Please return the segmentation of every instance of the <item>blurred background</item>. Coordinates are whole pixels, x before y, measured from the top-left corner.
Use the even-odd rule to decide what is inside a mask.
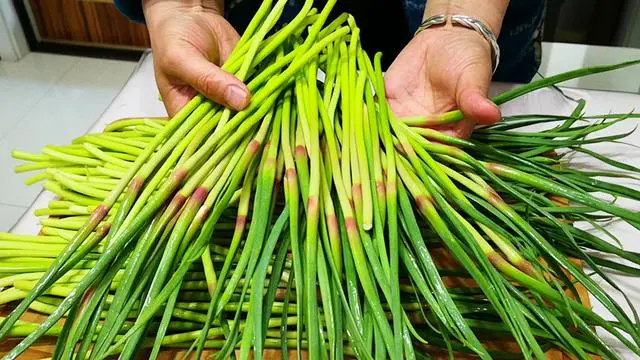
[[[149,48],[149,39],[144,25],[132,23],[119,13],[111,0],[0,0],[0,62],[16,61],[26,56],[30,52],[64,54],[76,56],[88,56],[97,58],[138,61],[144,49]],[[616,61],[629,58],[640,58],[640,0],[547,0],[547,11],[544,28],[543,62],[539,72],[544,76],[572,68]],[[640,91],[640,77],[632,78],[626,76],[600,84],[604,77],[591,78],[567,85],[588,88],[600,88],[636,92]]]
[[[111,0],[0,0],[0,231],[7,231],[32,203],[40,191],[40,186],[27,187],[23,183],[24,177],[13,173],[14,162],[10,156],[11,150],[17,148],[28,151],[38,151],[44,144],[62,144],[88,131],[96,121],[111,105],[126,84],[128,88],[137,86],[129,80],[138,73],[146,70],[142,81],[150,87],[138,86],[138,97],[157,98],[157,93],[153,90],[153,76],[151,66],[142,66],[149,44],[149,38],[144,25],[132,23],[117,11]],[[548,0],[543,36],[542,59],[539,76],[547,76],[581,67],[613,63],[640,58],[640,0]],[[620,91],[630,93],[640,93],[640,66],[616,72],[587,77],[563,84],[568,87],[606,91]]]

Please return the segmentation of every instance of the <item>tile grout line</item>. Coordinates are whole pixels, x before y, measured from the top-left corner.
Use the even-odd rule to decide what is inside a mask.
[[[28,209],[30,207],[26,206],[13,204],[8,203],[0,202],[0,206],[6,206],[20,208]]]
[[[6,231],[7,232],[12,234],[13,230],[20,221],[27,213],[28,212],[30,207],[17,206],[15,205],[10,204],[0,203],[0,206],[5,206],[20,209],[20,214],[14,222],[10,225]]]
[[[8,232],[13,232],[13,231],[17,224],[18,225],[21,219],[26,215],[29,210],[29,208],[25,208],[27,209],[24,209],[16,221],[9,227]]]

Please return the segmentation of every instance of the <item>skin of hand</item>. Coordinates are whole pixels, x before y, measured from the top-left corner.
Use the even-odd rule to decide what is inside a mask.
[[[143,0],[143,8],[150,36],[154,59],[156,82],[168,113],[171,117],[177,112],[194,96],[199,93],[224,106],[237,110],[243,110],[250,102],[250,93],[245,84],[231,74],[221,69],[220,65],[227,59],[241,36],[223,16],[221,0]]]
[[[499,121],[501,116],[500,109],[488,99],[488,90],[492,75],[492,64],[490,43],[476,31],[460,26],[447,25],[428,28],[416,35],[396,58],[385,75],[386,94],[391,107],[397,117],[424,116],[439,114],[459,108],[465,116],[464,120],[454,124],[439,126],[435,128],[460,138],[468,138],[477,124],[490,124]],[[451,1],[439,9],[427,9],[425,16],[443,13],[454,13],[471,14],[463,9],[457,9]],[[495,16],[498,26],[492,26],[499,29],[502,16]],[[499,0],[501,9],[506,8],[507,2]],[[459,0],[462,5],[469,5],[472,1]],[[433,0],[428,2],[438,6],[437,0]]]

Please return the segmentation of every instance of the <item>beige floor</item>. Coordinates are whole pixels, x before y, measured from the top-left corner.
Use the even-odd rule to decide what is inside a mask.
[[[13,169],[18,163],[10,157],[11,149],[19,149],[29,151],[38,151],[44,144],[64,144],[86,132],[113,100],[134,70],[136,66],[134,62],[87,58],[39,53],[30,53],[18,62],[0,61],[0,231],[7,231],[32,203],[42,188],[38,185],[26,187],[23,183],[28,174],[14,174]]]

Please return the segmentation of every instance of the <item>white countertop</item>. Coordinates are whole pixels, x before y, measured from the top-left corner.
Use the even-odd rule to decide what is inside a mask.
[[[137,69],[120,93],[89,132],[100,132],[105,125],[120,118],[138,116],[167,116],[163,106],[159,100],[153,74],[152,58],[149,54],[142,59]],[[640,94],[570,89],[564,88],[565,93],[574,98],[584,98],[587,102],[586,113],[596,115],[610,113],[625,113],[640,109]],[[546,114],[569,114],[576,105],[565,98],[556,90],[544,89],[520,98],[502,106],[504,115],[529,113]],[[16,233],[29,234],[36,234],[39,228],[38,219],[32,214],[35,209],[45,207],[53,197],[49,192],[42,192],[29,210],[11,230]],[[603,145],[590,148],[640,168],[640,148],[614,144]],[[640,252],[639,232],[626,224],[614,223],[608,229],[618,236],[626,249]],[[640,304],[640,278],[632,278],[612,274],[611,276],[627,294],[633,303]],[[607,130],[612,134],[631,130],[638,125],[638,120],[629,120],[615,125]],[[600,162],[575,155],[572,159],[573,166],[604,167]],[[640,147],[640,130],[626,139],[626,142]],[[503,91],[512,85],[496,84],[491,88],[493,94]],[[609,292],[626,309],[623,297],[613,291]],[[594,310],[606,316],[606,312],[600,304],[594,303]],[[640,204],[627,202],[632,209],[640,212]],[[627,351],[621,350],[624,359],[635,357]],[[639,182],[635,182],[635,189],[640,190]],[[618,74],[626,70],[618,70]]]

